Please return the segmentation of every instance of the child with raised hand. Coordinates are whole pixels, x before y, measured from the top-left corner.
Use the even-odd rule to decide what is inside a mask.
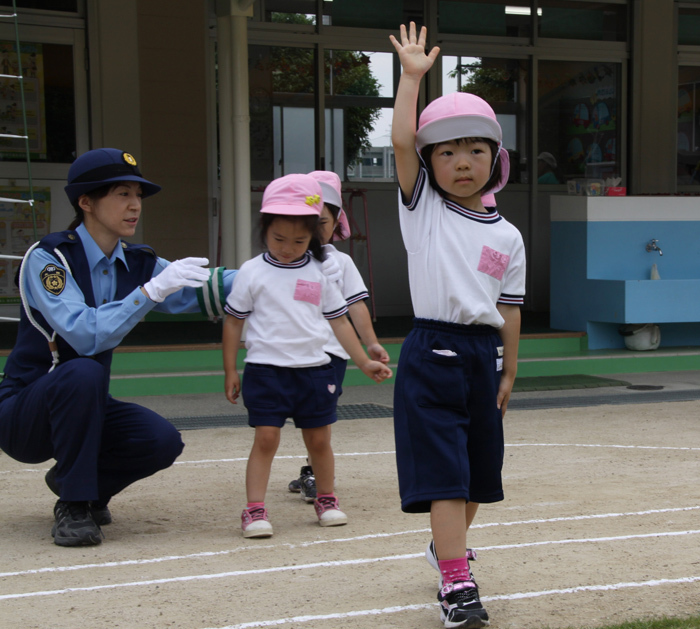
[[[378,383],[393,375],[388,366],[367,357],[347,316],[347,306],[337,286],[324,275],[321,265],[324,255],[318,233],[319,218],[323,205],[320,184],[308,175],[292,174],[270,182],[264,193],[261,212],[260,231],[265,252],[243,264],[226,302],[223,335],[223,351],[226,398],[234,404],[241,392],[249,415],[249,425],[255,427],[255,435],[246,470],[247,505],[242,514],[243,537],[270,537],[273,532],[264,501],[272,463],[279,444],[281,428],[289,416],[300,429],[315,469],[318,493],[314,505],[320,526],[337,526],[348,522],[334,493],[334,458],[330,440],[330,425],[336,421],[337,386],[335,372],[323,348],[332,330],[358,367]],[[249,322],[246,338],[247,353],[242,383],[236,368],[236,359],[245,320]]]
[[[356,330],[370,357],[374,360],[387,364],[390,356],[378,341],[372,323],[371,316],[365,302],[369,295],[361,275],[350,256],[337,250],[331,243],[335,240],[344,240],[351,235],[348,220],[342,206],[341,182],[338,175],[331,171],[314,171],[308,174],[318,181],[322,189],[323,207],[319,222],[321,239],[326,256],[325,266],[333,267],[337,271],[328,276],[333,277],[337,276],[337,283],[348,305],[348,313]],[[331,335],[324,349],[331,359],[331,365],[335,368],[337,379],[336,383],[338,396],[342,395],[342,385],[349,356],[335,336]],[[307,459],[307,465],[302,466],[299,477],[289,483],[289,491],[300,492],[301,498],[312,503],[316,496],[316,487],[312,460]]]
[[[488,625],[488,615],[479,598],[479,592],[468,562],[474,551],[465,552],[467,532],[480,504],[503,500],[501,476],[504,448],[503,421],[517,370],[520,312],[525,290],[525,254],[521,234],[492,207],[484,208],[483,197],[501,189],[507,181],[509,169],[508,152],[502,147],[502,132],[492,108],[480,97],[460,91],[434,100],[423,110],[416,130],[417,102],[421,81],[438,57],[439,49],[425,50],[426,28],[417,33],[413,22],[408,30],[401,24],[399,40],[389,36],[403,65],[393,115],[392,136],[399,186],[399,213],[402,235],[408,255],[409,281],[415,316],[414,327],[403,344],[397,370],[394,405],[397,462],[402,511],[429,512],[433,537],[425,556],[441,573],[438,597],[444,627],[482,627]]]

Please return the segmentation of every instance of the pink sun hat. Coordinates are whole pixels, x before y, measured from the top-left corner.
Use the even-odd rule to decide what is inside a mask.
[[[464,92],[454,92],[432,101],[421,113],[416,138],[416,145],[419,151],[427,145],[460,138],[477,137],[485,138],[495,141],[499,147],[498,157],[501,165],[501,176],[497,184],[485,193],[494,193],[502,189],[508,181],[509,169],[509,159],[508,152],[502,148],[502,130],[493,110],[487,102],[476,95]]]
[[[301,174],[289,174],[274,180],[265,188],[260,212],[273,214],[294,216],[311,215],[320,216],[323,205],[322,189],[318,181],[309,175]]]
[[[334,240],[346,240],[351,234],[348,219],[343,207],[340,177],[335,172],[329,171],[320,171],[312,171],[309,175],[318,181],[321,187],[324,204],[325,203],[333,205],[340,209],[337,220],[340,233],[340,237],[336,232],[334,235]]]

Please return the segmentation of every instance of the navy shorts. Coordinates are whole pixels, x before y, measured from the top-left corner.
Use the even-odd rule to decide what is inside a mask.
[[[347,367],[347,360],[333,354],[329,353],[327,354],[331,359],[331,364],[335,370],[336,376],[336,382],[338,398],[343,393],[342,385]]]
[[[503,499],[501,475],[504,452],[504,441],[502,415],[496,404],[502,366],[502,343],[497,330],[491,326],[463,325],[416,318],[412,329],[402,345],[396,376],[394,399],[394,420],[397,464],[402,511],[413,513],[429,512],[433,500],[462,499],[479,503],[495,502]]]
[[[283,426],[288,418],[293,418],[296,428],[314,428],[328,425],[336,422],[337,388],[335,370],[330,364],[315,367],[297,368],[248,363],[245,367],[242,380],[242,396],[249,415],[249,426]]]

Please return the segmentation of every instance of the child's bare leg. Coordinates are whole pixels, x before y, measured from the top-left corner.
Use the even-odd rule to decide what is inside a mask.
[[[431,509],[431,527],[435,544],[435,551],[440,560],[445,560],[463,558],[465,554],[467,529],[465,517],[465,501],[461,498],[451,500],[437,500],[432,502]]]
[[[302,429],[302,434],[309,456],[309,461],[313,469],[316,481],[317,494],[331,494],[334,490],[334,456],[331,444],[331,425],[320,427]]]
[[[480,503],[471,502],[467,502],[465,508],[466,530],[467,534],[477,512]]]
[[[246,489],[248,502],[264,502],[269,479],[272,462],[280,441],[281,428],[273,426],[256,426],[254,442],[248,459],[246,471]]]

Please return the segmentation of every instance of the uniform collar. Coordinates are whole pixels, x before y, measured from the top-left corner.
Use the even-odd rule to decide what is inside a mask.
[[[128,271],[128,266],[124,254],[124,249],[121,240],[118,242],[110,258],[107,257],[96,243],[82,222],[75,230],[79,235],[83,245],[90,270],[91,271],[105,258],[111,266],[117,260],[121,260]]]

